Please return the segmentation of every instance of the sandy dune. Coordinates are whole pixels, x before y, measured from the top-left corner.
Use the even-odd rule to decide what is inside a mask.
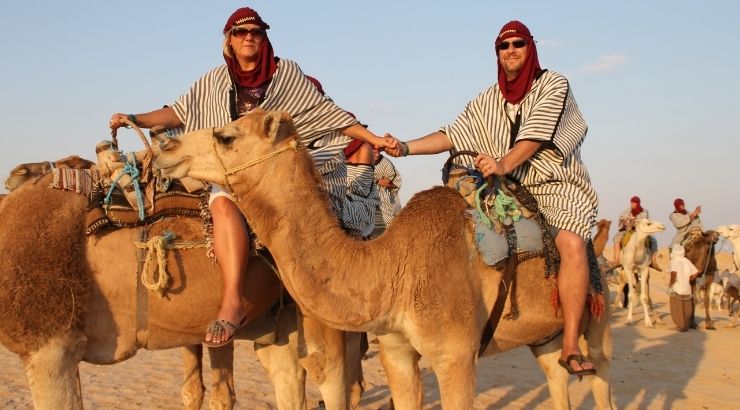
[[[740,327],[728,328],[730,321],[725,310],[714,315],[718,331],[703,330],[703,308],[697,311],[700,322],[700,330],[681,333],[675,331],[668,312],[665,274],[655,271],[651,284],[658,313],[666,323],[654,329],[646,329],[640,320],[636,326],[624,326],[625,311],[619,310],[613,315],[614,355],[611,373],[614,402],[619,408],[642,409],[721,409],[740,408]],[[83,363],[81,367],[82,387],[86,407],[94,409],[181,409],[179,392],[182,373],[179,349],[165,351],[142,351],[132,359],[116,365],[98,366]],[[547,409],[552,407],[543,376],[527,348],[520,348],[498,356],[485,358],[480,361],[475,408]],[[239,409],[274,409],[273,390],[253,352],[251,342],[237,341],[235,375]],[[0,347],[0,360],[7,368],[0,376],[0,409],[24,409],[33,406],[20,361],[15,355]],[[361,405],[363,409],[385,409],[389,394],[377,353],[377,345],[371,345],[370,358],[363,363],[368,387]],[[570,388],[573,406],[582,409],[594,408],[588,382],[578,382],[573,378]],[[433,374],[424,366],[426,408],[439,409],[440,405]],[[320,396],[312,384],[308,389],[310,406],[315,408]],[[642,313],[637,310],[636,321],[642,319]]]

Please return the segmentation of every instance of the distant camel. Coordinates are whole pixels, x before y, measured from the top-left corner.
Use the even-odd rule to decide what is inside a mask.
[[[714,279],[714,275],[717,270],[717,265],[715,255],[715,245],[720,235],[715,231],[711,230],[704,232],[697,229],[689,233],[683,242],[686,256],[694,265],[701,272],[700,277],[704,277],[705,283],[712,283]],[[710,315],[710,292],[704,292],[705,322],[705,328],[708,330],[716,330]],[[696,293],[696,285],[692,283],[692,295]],[[692,310],[692,327],[696,326]]]
[[[72,155],[53,162],[47,161],[32,163],[28,163],[20,164],[10,171],[10,175],[5,182],[5,188],[9,191],[13,191],[28,181],[39,178],[44,175],[49,174],[55,168],[89,169],[95,166],[95,163],[75,155]]]
[[[381,357],[394,402],[401,409],[421,409],[423,394],[418,362],[420,354],[429,360],[436,375],[443,409],[471,409],[476,383],[476,364],[484,330],[498,299],[503,313],[517,305],[517,318],[492,317],[497,325],[483,356],[530,344],[542,344],[533,350],[546,373],[556,407],[567,408],[567,373],[557,364],[562,338],[551,339],[562,327],[562,318],[555,315],[550,303],[555,283],[544,278],[545,262],[541,256],[519,262],[516,272],[516,293],[497,295],[508,290],[502,283],[504,272],[485,264],[477,249],[465,199],[451,188],[438,187],[416,194],[380,237],[366,242],[345,234],[332,214],[325,194],[318,189],[318,176],[308,152],[299,144],[296,131],[289,114],[257,110],[223,127],[192,132],[173,139],[162,139],[156,165],[165,176],[194,178],[229,186],[258,237],[271,249],[285,285],[302,310],[332,326],[349,331],[373,331],[381,342]],[[599,371],[608,367],[607,337],[601,339],[605,345],[588,353]],[[598,407],[611,408],[607,380],[599,373],[603,385],[594,391]],[[608,319],[586,321],[608,330]]]
[[[664,231],[665,227],[662,223],[648,219],[638,219],[635,224],[635,229],[628,242],[624,247],[621,253],[621,262],[623,269],[623,273],[626,278],[629,285],[629,296],[627,320],[627,324],[633,325],[633,307],[635,299],[637,296],[633,282],[636,276],[640,284],[639,296],[644,312],[644,319],[646,327],[654,327],[651,317],[653,313],[653,309],[649,293],[649,269],[654,251],[648,243],[650,235],[655,233]],[[656,315],[656,320],[660,320]],[[621,284],[618,289],[622,288]]]

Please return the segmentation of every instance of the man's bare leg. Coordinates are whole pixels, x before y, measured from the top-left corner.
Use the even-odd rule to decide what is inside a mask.
[[[561,358],[565,360],[569,356],[575,354],[580,356],[581,352],[578,343],[580,322],[583,314],[589,283],[588,265],[585,241],[575,233],[561,229],[555,238],[556,246],[560,255],[560,266],[558,274],[558,290],[563,312],[564,324],[563,346]],[[592,363],[586,361],[580,366],[575,360],[568,363],[575,371],[594,368]]]
[[[231,322],[235,325],[239,325],[245,313],[242,298],[242,290],[244,274],[246,270],[249,248],[249,241],[247,227],[241,212],[233,201],[225,197],[215,197],[210,206],[213,223],[213,239],[214,251],[224,279],[224,294],[218,318]],[[217,338],[207,332],[204,341],[218,343],[229,338],[233,332],[231,328],[225,328],[226,333]]]

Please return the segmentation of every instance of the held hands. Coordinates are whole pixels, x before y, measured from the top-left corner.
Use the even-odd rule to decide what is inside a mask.
[[[496,174],[497,172],[501,172],[502,168],[498,161],[494,158],[486,154],[481,153],[474,159],[475,166],[483,175],[483,177],[487,177]]]
[[[403,143],[399,140],[390,134],[386,133],[383,139],[389,144],[384,147],[384,151],[390,155],[394,157],[400,157],[408,155],[408,147]]]

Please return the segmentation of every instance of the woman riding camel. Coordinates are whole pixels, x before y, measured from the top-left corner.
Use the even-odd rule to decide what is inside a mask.
[[[335,211],[340,215],[345,196],[336,195],[332,185],[346,183],[346,177],[336,177],[337,169],[330,166],[343,150],[353,138],[384,147],[386,142],[362,126],[329,98],[320,93],[294,61],[276,57],[267,34],[270,27],[255,10],[245,7],[237,10],[228,18],[224,27],[223,52],[225,63],[208,72],[195,82],[189,90],[173,103],[163,108],[140,114],[113,114],[109,126],[113,129],[120,127],[122,118],[128,118],[143,129],[159,126],[184,132],[222,126],[258,108],[285,111],[292,115],[300,138],[311,154],[323,178],[322,187],[330,194]],[[229,193],[215,186],[209,199],[213,223],[214,252],[224,277],[224,294],[219,315],[207,329],[203,342],[209,346],[222,346],[232,341],[246,314],[241,289],[249,253],[249,238],[247,224]]]

